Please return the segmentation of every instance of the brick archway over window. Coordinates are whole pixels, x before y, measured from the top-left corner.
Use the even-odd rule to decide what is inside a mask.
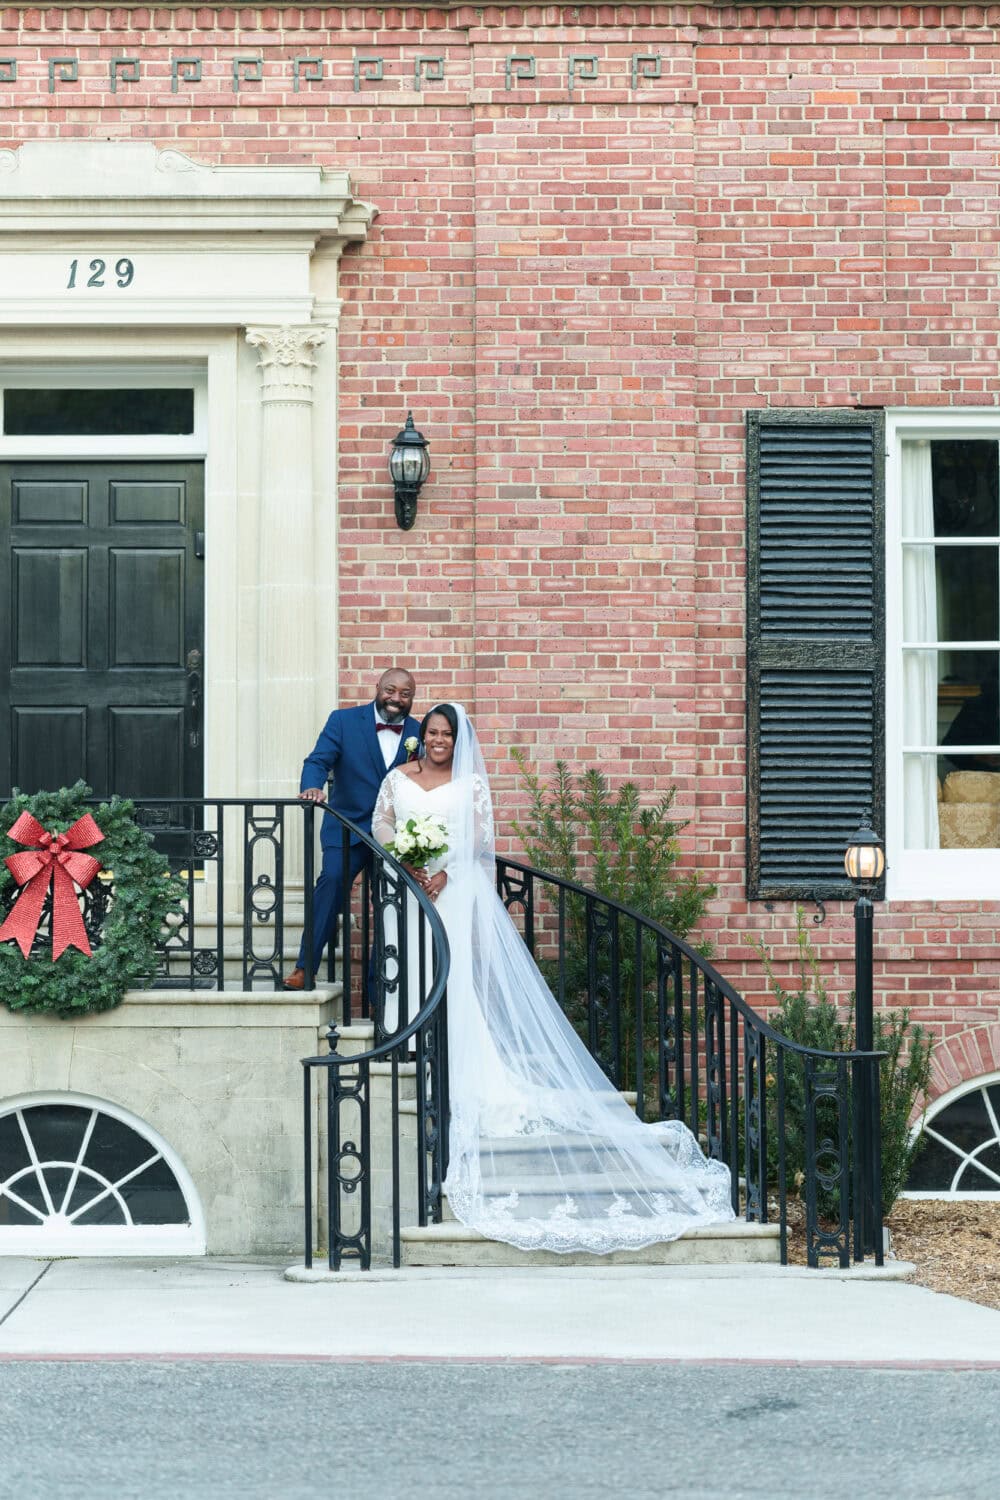
[[[970,1083],[977,1078],[1000,1072],[1000,1020],[968,1029],[954,1036],[936,1040],[932,1054],[931,1076],[928,1098],[929,1104],[964,1083]]]

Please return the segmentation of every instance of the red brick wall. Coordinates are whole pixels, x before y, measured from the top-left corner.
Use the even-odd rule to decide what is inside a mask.
[[[606,7],[4,9],[0,14],[0,59],[17,59],[17,81],[0,81],[0,147],[42,136],[144,137],[212,163],[313,163],[350,169],[356,194],[380,210],[367,243],[344,254],[341,344],[341,675],[345,700],[367,694],[375,669],[390,658],[416,666],[422,703],[450,693],[474,706],[506,806],[513,800],[507,746],[521,744],[546,765],[558,755],[634,777],[651,793],[677,783],[689,855],[720,887],[711,922],[722,967],[754,994],[762,984],[740,934],[755,930],[790,958],[795,924],[789,907],[744,906],[744,411],[753,405],[995,404],[999,369],[1000,7]],[[926,904],[878,912],[876,949],[880,998],[910,1005],[956,1040],[947,1057],[995,1062],[999,964],[997,906]],[[385,455],[408,406],[431,441],[433,468],[413,533],[394,528]],[[838,995],[850,987],[850,909],[834,904],[814,934]],[[203,80],[171,86],[171,58],[200,58]],[[140,79],[109,88],[112,57],[139,57]],[[324,78],[294,90],[294,58],[322,58]],[[444,78],[414,80],[416,58],[443,57]],[[77,58],[78,78],[49,82],[50,59]],[[239,57],[263,59],[262,78],[232,76]],[[535,78],[510,77],[508,59],[532,55]],[[597,79],[578,63],[570,89],[570,56],[597,56]],[[382,81],[358,64],[357,56],[383,56]],[[660,77],[642,60],[660,54]]]

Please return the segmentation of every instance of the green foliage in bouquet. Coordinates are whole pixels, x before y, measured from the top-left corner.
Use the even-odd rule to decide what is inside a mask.
[[[679,836],[685,825],[673,818],[673,787],[652,806],[643,806],[635,783],[626,781],[613,794],[605,775],[593,768],[574,776],[565,762],[557,762],[548,785],[530,768],[522,751],[512,752],[530,801],[526,816],[512,825],[533,865],[613,899],[686,939],[703,915],[717,889],[692,870],[681,870]],[[571,895],[566,901],[565,981],[567,1013],[582,1035],[587,1037],[589,972],[586,909],[583,898]],[[635,938],[631,923],[621,920],[618,983],[622,1007],[622,1051],[625,1068],[624,1087],[635,1087],[636,1065]],[[655,1097],[656,1065],[656,939],[648,934],[642,943],[644,1004],[643,1049],[647,1100]],[[596,986],[607,1000],[611,985],[610,943],[603,938],[596,951]],[[541,968],[555,990],[558,968],[554,960],[541,960]],[[702,942],[698,950],[707,956],[711,947]]]
[[[925,1028],[911,1021],[908,1010],[873,1012],[874,1051],[886,1053],[880,1064],[882,1147],[882,1214],[887,1214],[904,1186],[918,1145],[911,1138],[909,1122],[916,1104],[926,1094],[930,1076],[932,1041]],[[749,935],[747,940],[760,959],[777,1006],[766,1018],[788,1040],[823,1051],[842,1052],[855,1049],[854,994],[850,995],[846,1012],[842,1014],[829,998],[801,908],[796,908],[797,988],[787,990],[777,979],[772,958],[762,941]],[[786,1054],[784,1131],[787,1180],[790,1186],[803,1180],[805,1165],[805,1081],[803,1064],[792,1054]],[[768,1082],[768,1142],[769,1172],[773,1182],[777,1177],[777,1104],[772,1057]],[[818,1136],[838,1137],[834,1101],[819,1101]],[[819,1208],[822,1216],[834,1219],[839,1211],[837,1198],[820,1192]]]
[[[89,811],[105,838],[89,851],[113,877],[108,910],[97,941],[91,933],[92,955],[68,948],[53,963],[50,943],[25,959],[14,941],[0,943],[0,996],[11,1010],[68,1017],[111,1009],[120,1003],[126,990],[149,980],[157,968],[156,944],[168,916],[179,909],[183,885],[169,874],[167,860],[153,849],[151,837],[133,821],[134,804],[116,796],[96,807],[87,804],[92,790],[82,780],[69,788],[32,795],[17,793],[0,809],[0,923],[7,916],[18,889],[3,860],[21,849],[6,832],[23,812],[30,812],[48,832],[63,832]]]

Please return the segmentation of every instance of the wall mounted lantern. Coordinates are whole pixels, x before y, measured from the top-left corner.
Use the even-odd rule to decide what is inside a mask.
[[[408,412],[405,427],[397,434],[390,453],[389,468],[394,485],[395,514],[398,526],[405,530],[412,529],[416,519],[417,501],[420,489],[430,470],[427,439],[413,426],[412,412]]]

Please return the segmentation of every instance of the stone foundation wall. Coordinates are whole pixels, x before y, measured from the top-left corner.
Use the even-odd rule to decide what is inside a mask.
[[[152,1127],[176,1153],[192,1178],[204,1211],[207,1253],[223,1255],[301,1254],[303,1239],[302,1112],[302,1057],[317,1055],[330,1012],[319,998],[133,992],[113,1011],[74,1020],[21,1015],[0,1007],[0,1102],[26,1095],[80,1094],[118,1106]]]

